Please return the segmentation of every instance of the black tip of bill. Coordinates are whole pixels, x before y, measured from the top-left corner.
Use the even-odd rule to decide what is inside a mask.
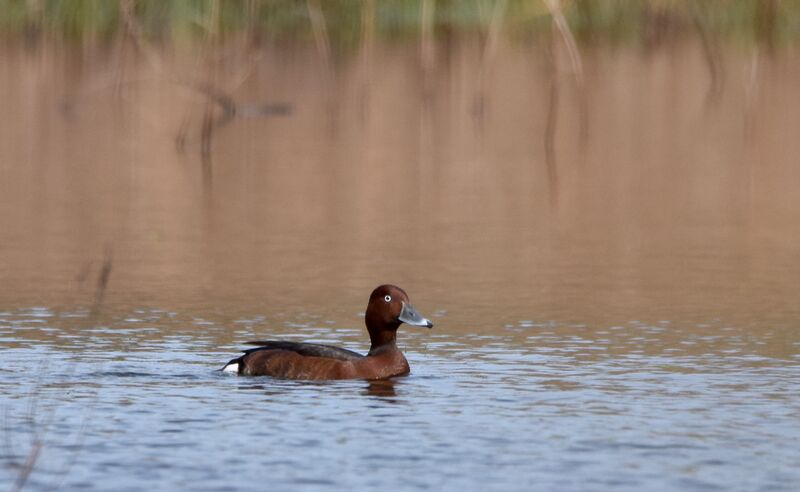
[[[409,304],[404,303],[398,319],[402,322],[413,326],[417,326],[431,328],[433,327],[433,323],[428,319],[423,317]]]

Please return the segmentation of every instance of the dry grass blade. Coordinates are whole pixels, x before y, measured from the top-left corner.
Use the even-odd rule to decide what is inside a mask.
[[[423,0],[420,9],[420,60],[423,77],[423,96],[427,101],[432,95],[432,73],[435,66],[434,24],[435,14],[435,0]]]
[[[584,83],[584,75],[581,57],[577,47],[576,41],[571,31],[561,8],[560,0],[543,0],[548,9],[555,25],[565,44],[570,60],[572,71],[575,77],[579,90],[582,90]]]
[[[30,430],[33,438],[24,462],[20,464],[11,461],[10,465],[17,469],[17,478],[11,490],[18,491],[22,490],[33,472],[40,457],[43,446],[43,438],[46,434],[55,412],[52,407],[49,413],[45,414],[44,423],[40,423],[39,413],[41,405],[41,395],[44,375],[47,374],[48,360],[43,359],[36,373],[36,381],[32,390],[29,395],[27,408],[23,418],[23,425]],[[4,433],[6,437],[5,447],[9,450],[13,448],[7,438],[10,434],[7,411],[4,411]],[[12,457],[10,450],[6,456]]]
[[[157,71],[162,71],[163,64],[157,50],[150,46],[145,37],[142,30],[135,19],[134,11],[136,0],[120,0],[119,5],[119,12],[126,32],[134,42],[136,46],[146,57],[148,61]]]
[[[500,34],[503,28],[503,22],[507,5],[507,0],[498,0],[494,5],[489,23],[489,27],[486,42],[484,47],[483,58],[484,62],[494,62],[497,55],[497,49],[499,42]]]
[[[722,64],[720,61],[721,57],[720,50],[715,38],[711,35],[699,12],[695,11],[693,16],[694,26],[698,33],[701,43],[703,55],[709,70],[710,79],[710,83],[706,97],[706,104],[710,106],[715,104],[720,100],[724,87],[724,72]]]
[[[507,5],[507,0],[498,0],[494,4],[488,23],[488,29],[482,55],[480,70],[478,81],[479,85],[474,105],[474,114],[480,122],[484,116],[486,101],[486,94],[490,76],[493,71],[496,60],[500,36],[503,28],[503,22]]]
[[[362,124],[366,121],[370,103],[370,96],[372,88],[372,63],[375,34],[375,23],[376,11],[375,0],[362,0],[361,17],[360,48],[360,54],[361,68],[360,72],[361,82],[361,86],[359,104],[359,117]]]
[[[550,14],[554,24],[567,50],[572,72],[575,79],[576,87],[578,92],[579,114],[579,143],[582,150],[586,148],[586,144],[588,140],[588,105],[585,87],[585,80],[582,60],[577,45],[575,38],[570,28],[564,15],[560,0],[543,0]],[[557,56],[554,49],[554,57]]]
[[[208,45],[213,40],[217,38],[219,31],[221,10],[220,7],[220,0],[211,0],[207,16],[205,20],[205,31],[204,42]]]
[[[752,141],[755,133],[755,123],[758,104],[758,95],[760,90],[761,68],[761,49],[755,48],[751,56],[745,90],[744,138],[746,142]]]
[[[307,7],[314,37],[316,46],[323,65],[323,80],[325,89],[327,92],[327,97],[329,109],[329,114],[331,118],[331,125],[333,122],[333,84],[335,79],[331,51],[330,40],[323,11],[319,0],[307,0]]]
[[[25,462],[22,465],[18,473],[17,479],[12,490],[16,492],[22,490],[33,471],[40,455],[43,445],[42,441],[37,436],[32,444],[32,445]]]
[[[43,379],[57,373],[59,377],[68,380],[74,375],[77,365],[70,365],[66,371],[49,371],[49,359],[45,358],[35,372],[36,379],[28,395],[27,409],[14,428],[16,434],[30,434],[31,438],[27,452],[19,462],[14,457],[13,449],[19,449],[20,445],[11,445],[11,425],[8,407],[3,406],[3,431],[5,455],[9,461],[8,466],[14,470],[16,475],[11,490],[17,492],[24,489],[32,475],[38,470],[45,476],[54,477],[52,482],[45,486],[45,490],[58,490],[71,469],[77,461],[87,435],[99,394],[94,392],[88,409],[82,413],[82,421],[75,433],[73,442],[70,447],[71,453],[60,468],[43,468],[42,457],[46,451],[54,451],[66,442],[58,443],[47,438],[53,422],[61,420],[57,414],[64,403],[61,394],[56,395],[54,401],[52,394],[48,399],[45,388],[50,385]],[[50,399],[49,405],[43,400]]]
[[[556,208],[558,201],[558,182],[557,165],[555,143],[558,119],[559,103],[558,63],[554,48],[553,48],[552,61],[553,66],[551,76],[550,93],[544,137],[545,159],[545,164],[547,172],[550,202],[551,208]]]

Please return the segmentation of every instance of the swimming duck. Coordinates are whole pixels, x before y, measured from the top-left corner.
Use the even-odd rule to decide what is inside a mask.
[[[413,308],[405,291],[397,286],[387,284],[376,287],[370,295],[365,317],[365,321],[371,342],[371,348],[366,356],[353,351],[329,345],[283,341],[256,341],[247,343],[258,347],[243,351],[244,355],[230,361],[223,367],[223,371],[252,376],[266,375],[288,379],[327,380],[342,379],[365,379],[372,380],[383,379],[410,373],[410,368],[406,359],[395,343],[397,330],[401,324],[432,328],[432,322],[422,316]]]

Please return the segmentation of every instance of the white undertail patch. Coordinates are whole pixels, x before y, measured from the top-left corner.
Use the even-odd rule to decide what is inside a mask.
[[[239,369],[239,365],[238,362],[232,362],[223,367],[222,372],[227,372],[238,373]]]

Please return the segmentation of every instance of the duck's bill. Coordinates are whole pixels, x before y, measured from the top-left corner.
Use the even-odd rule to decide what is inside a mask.
[[[419,314],[409,303],[403,303],[403,307],[399,316],[398,319],[402,322],[410,325],[431,328],[433,327],[433,323]]]

